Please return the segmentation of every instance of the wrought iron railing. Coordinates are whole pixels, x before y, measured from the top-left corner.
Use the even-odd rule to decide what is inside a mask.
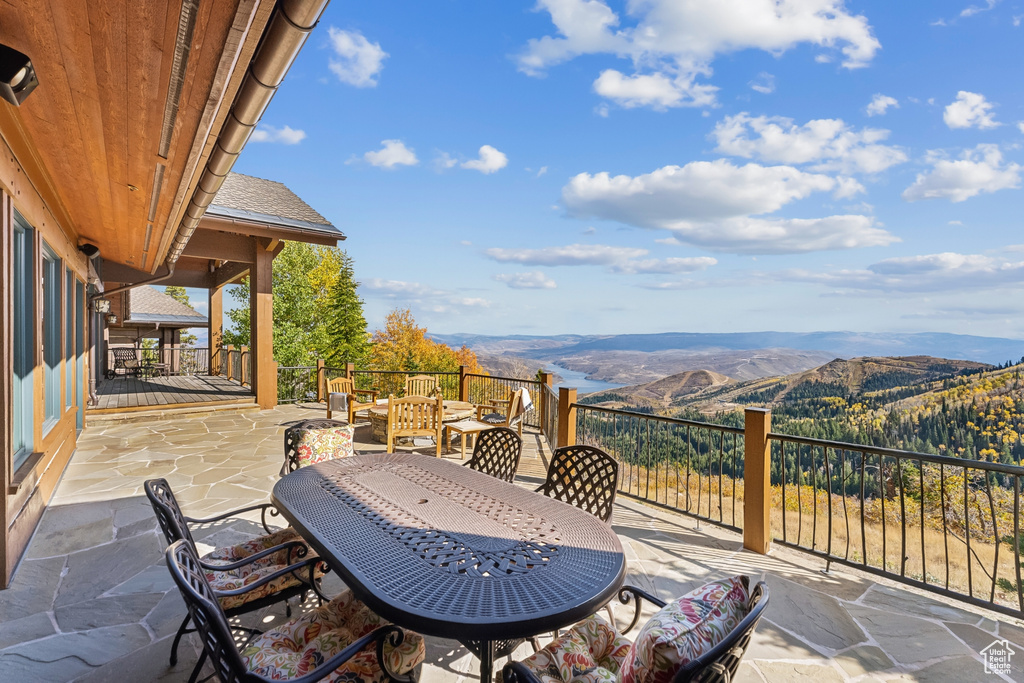
[[[737,530],[743,526],[742,487],[744,449],[744,430],[740,428],[578,404],[574,404],[577,414],[577,443],[599,447],[617,460],[620,467],[618,489],[621,493]]]
[[[379,397],[386,398],[391,395],[402,398],[405,394],[406,379],[420,375],[424,375],[435,378],[445,400],[457,400],[459,396],[459,372],[387,371],[383,370],[363,369],[354,371],[353,376],[356,389],[372,389],[377,391]]]
[[[774,434],[770,435],[773,491],[772,524],[776,542],[837,562],[1016,616],[1024,615],[1024,593],[1021,589],[1022,536],[1020,526],[1020,490],[1024,467]]]
[[[541,389],[544,385],[540,381],[524,379],[468,373],[466,377],[467,385],[467,400],[478,405],[494,401],[505,401],[513,390],[525,389],[529,392],[531,399],[531,406],[527,411],[524,417],[524,425],[532,427],[541,427]]]
[[[277,370],[278,403],[316,402],[318,393],[318,374],[316,366],[279,366]]]

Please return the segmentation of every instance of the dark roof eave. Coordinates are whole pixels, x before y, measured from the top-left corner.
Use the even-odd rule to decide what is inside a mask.
[[[240,220],[268,227],[286,232],[293,232],[299,234],[313,234],[339,240],[345,240],[346,236],[341,231],[331,224],[321,224],[251,211],[230,208],[213,204],[205,211],[207,215]]]

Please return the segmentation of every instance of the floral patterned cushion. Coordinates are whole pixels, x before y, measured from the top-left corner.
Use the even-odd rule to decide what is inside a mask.
[[[345,591],[331,601],[301,617],[263,634],[250,641],[241,654],[244,663],[250,672],[275,680],[286,680],[306,674],[362,636],[388,623],[355,598],[350,591]],[[330,683],[350,683],[357,681],[383,683],[388,679],[378,664],[375,646],[370,646],[359,652],[322,681]],[[407,673],[423,661],[425,655],[424,638],[407,630],[402,645],[396,648],[385,645],[384,652],[389,668],[397,674]]]
[[[621,669],[621,683],[669,683],[680,668],[712,648],[728,635],[748,613],[749,595],[748,589],[749,579],[745,576],[736,576],[709,583],[670,603],[651,618],[639,632],[634,643],[628,653]]]
[[[544,683],[615,683],[620,668],[630,647],[630,642],[619,634],[599,616],[594,615],[575,625],[566,633],[553,640],[550,644],[522,662],[527,667]]]
[[[303,467],[320,462],[353,455],[353,440],[354,428],[346,425],[337,427],[302,430],[298,430],[294,436],[296,445],[296,460],[298,467]]]
[[[214,591],[229,591],[247,586],[299,560],[294,549],[280,551],[254,561],[236,569],[222,571],[206,570],[206,578]],[[290,541],[301,541],[299,534],[290,527],[270,534],[258,537],[236,545],[217,549],[203,556],[203,561],[209,564],[237,562],[259,552]],[[293,574],[288,574],[251,591],[240,595],[219,597],[222,608],[228,610],[275,593],[300,583],[300,579]],[[308,569],[303,569],[300,573],[301,578],[308,578]],[[318,568],[317,576],[323,575]]]

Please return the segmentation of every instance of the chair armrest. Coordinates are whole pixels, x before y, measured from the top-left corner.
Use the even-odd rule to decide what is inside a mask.
[[[350,645],[303,676],[288,679],[289,683],[311,683],[322,680],[347,661],[371,644],[376,643],[378,662],[388,679],[402,683],[412,683],[415,679],[411,676],[398,676],[388,670],[383,655],[383,648],[386,643],[390,643],[394,648],[400,646],[404,639],[404,631],[399,627],[391,624],[380,627],[350,644]],[[257,675],[250,674],[254,680],[265,681],[269,683],[273,680]]]
[[[236,569],[268,556],[284,550],[290,551],[296,549],[295,558],[304,558],[308,552],[308,546],[302,541],[295,540],[287,542],[264,550],[232,563],[222,564],[211,564],[200,560],[199,563],[203,568],[218,571],[227,571]],[[289,559],[292,555],[289,551]]]
[[[660,609],[666,606],[666,602],[636,587],[627,585],[620,589],[618,597],[619,601],[623,604],[629,604],[635,597],[635,612],[633,618],[629,624],[621,633],[627,633],[635,627],[641,615],[642,604],[642,600],[646,600]]]
[[[268,503],[263,503],[227,512],[213,517],[200,519],[187,517],[184,518],[186,523],[197,524],[204,524],[222,520],[223,519],[259,509],[261,512],[261,523],[267,533],[272,533],[267,523],[266,515],[269,509],[270,515],[275,517],[280,514],[272,504]]]
[[[533,672],[520,662],[509,662],[502,668],[502,678],[505,683],[542,683]]]
[[[366,394],[370,396],[370,401],[376,401],[379,392],[377,390],[369,389],[355,389],[352,393],[353,396],[356,396],[360,394]]]
[[[225,591],[212,591],[217,596],[233,596],[242,595],[286,575],[295,573],[304,568],[313,567],[318,563],[324,562],[322,558],[314,556],[297,563],[288,566],[261,578],[251,584],[236,589]],[[305,583],[307,582],[296,574],[296,576],[301,582]],[[312,568],[310,574],[314,574]]]

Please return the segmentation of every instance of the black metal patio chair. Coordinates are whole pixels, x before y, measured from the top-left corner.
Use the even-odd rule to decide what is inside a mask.
[[[481,431],[476,438],[472,456],[465,466],[511,483],[515,477],[521,456],[523,443],[521,437],[513,430],[506,427],[497,427]]]
[[[600,448],[582,445],[560,447],[554,451],[545,482],[536,491],[583,509],[606,522],[610,521],[616,496],[618,463]]]
[[[287,680],[293,683],[312,683],[337,673],[335,679],[352,683],[370,683],[381,679],[402,683],[413,683],[416,679],[409,673],[424,660],[425,650],[422,637],[384,621],[346,591],[333,600],[294,620],[277,626],[265,633],[253,632],[239,649],[225,612],[220,605],[220,593],[213,590],[207,580],[205,567],[190,544],[182,538],[169,546],[164,553],[172,577],[181,594],[202,641],[203,652],[189,682],[194,683],[207,657],[211,660],[215,674],[222,683],[250,683]]]
[[[663,609],[667,603],[633,586],[623,586],[618,597],[624,605],[635,599],[635,612],[629,626],[620,633],[594,616],[573,627],[570,637],[555,641],[525,661],[507,663],[502,672],[503,683],[556,683],[561,680],[557,664],[564,657],[574,658],[574,666],[586,669],[586,664],[577,661],[580,657],[592,659],[596,671],[587,670],[593,678],[621,679],[622,668],[629,667],[633,683],[653,683],[654,679],[669,680],[673,683],[732,683],[756,627],[769,601],[769,589],[765,582],[760,582],[747,594],[744,588],[750,584],[747,576],[739,576],[725,581],[742,581],[746,602],[732,605],[733,609],[743,607],[743,615],[718,642],[706,642],[703,635],[689,640],[695,614],[703,619],[714,618],[715,614],[706,609],[689,609],[667,614],[660,612],[652,618],[655,628],[648,632],[643,628],[632,645],[622,636],[636,625],[640,617],[643,599]],[[590,647],[588,652],[570,652],[574,640]],[[680,628],[670,634],[663,624],[674,621]],[[728,608],[719,607],[719,615]]]
[[[199,555],[188,523],[205,524],[257,510],[261,510],[261,524],[268,534],[237,545],[214,550],[197,560],[206,573],[205,578],[218,589],[216,595],[220,606],[231,617],[249,613],[295,597],[305,600],[311,589],[321,601],[328,599],[320,590],[319,579],[328,569],[317,556],[309,556],[309,547],[291,527],[272,532],[267,523],[267,514],[277,514],[271,504],[258,504],[205,519],[195,519],[184,516],[167,480],[160,478],[145,481],[144,488],[168,545],[183,540]],[[191,618],[187,615],[181,624],[172,643],[170,661],[172,666],[177,663],[177,650],[182,637],[194,630],[187,629]],[[291,616],[291,606],[286,604],[286,615]]]

